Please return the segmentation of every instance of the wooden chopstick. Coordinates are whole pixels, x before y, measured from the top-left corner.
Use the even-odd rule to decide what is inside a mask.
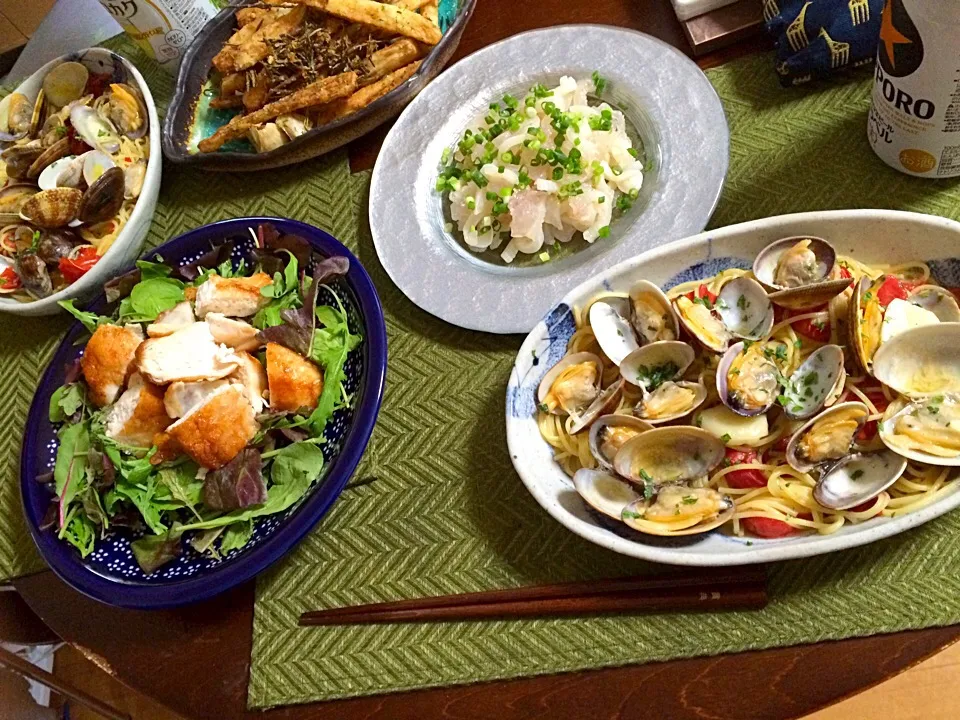
[[[511,617],[561,616],[624,612],[653,612],[669,610],[718,610],[736,608],[759,608],[766,604],[766,577],[763,568],[740,568],[734,571],[709,570],[692,574],[671,574],[648,577],[623,578],[558,584],[426,598],[422,598],[306,612],[300,616],[299,625],[365,624],[395,622],[444,621]]]
[[[88,708],[108,720],[132,720],[129,715],[66,683],[56,676],[34,665],[28,661],[5,649],[0,646],[0,667],[4,667],[23,676],[27,677]]]

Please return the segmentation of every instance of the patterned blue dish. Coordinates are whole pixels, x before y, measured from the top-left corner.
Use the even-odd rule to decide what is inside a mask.
[[[85,559],[51,530],[41,532],[39,528],[51,498],[48,488],[34,479],[53,468],[58,444],[55,428],[47,418],[50,396],[64,382],[65,366],[81,355],[86,332],[78,322],[69,329],[41,380],[29,412],[21,455],[21,490],[28,527],[41,555],[59,577],[81,592],[107,604],[135,608],[165,608],[204,600],[247,580],[278,560],[316,524],[341,493],[365,450],[380,407],[386,371],[386,332],[380,302],[371,280],[357,259],[329,233],[295,220],[256,217],[227,220],[200,227],[170,241],[144,256],[150,260],[159,254],[167,264],[181,265],[194,260],[214,244],[230,238],[236,241],[235,263],[254,246],[249,229],[271,221],[280,232],[301,235],[322,255],[343,255],[350,259],[350,272],[334,286],[347,309],[351,330],[362,334],[363,344],[351,353],[346,366],[345,389],[356,397],[352,409],[338,411],[325,430],[326,443],[322,447],[327,463],[320,481],[301,502],[282,514],[256,519],[250,543],[216,560],[201,556],[185,542],[182,556],[150,575],[145,575],[134,559],[130,545],[137,535],[115,530],[98,540],[95,552]],[[106,314],[108,305],[102,293],[90,304],[91,311]],[[320,294],[319,303],[333,301]]]

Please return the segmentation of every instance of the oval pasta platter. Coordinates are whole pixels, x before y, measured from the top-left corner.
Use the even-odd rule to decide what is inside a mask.
[[[571,290],[526,337],[510,377],[506,401],[507,438],[512,460],[525,486],[550,515],[583,538],[619,553],[657,562],[704,566],[734,565],[804,557],[862,545],[914,527],[960,506],[960,308],[956,299],[960,286],[960,223],[937,217],[896,211],[846,210],[789,215],[752,221],[679,240],[616,265]]]

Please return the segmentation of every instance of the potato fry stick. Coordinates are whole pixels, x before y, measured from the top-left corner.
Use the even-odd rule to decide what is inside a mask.
[[[244,7],[237,10],[235,14],[238,25],[238,27],[243,27],[249,23],[267,16],[272,12],[270,10],[259,8]]]
[[[403,9],[411,11],[416,11],[433,0],[396,0],[396,2],[392,2],[391,4]]]
[[[442,34],[439,29],[425,18],[415,13],[396,6],[370,0],[295,0],[295,2],[324,11],[332,15],[356,22],[367,24],[388,32],[413,38],[429,45],[435,45],[440,41]],[[266,0],[267,4],[278,5],[286,3],[290,0]]]
[[[367,60],[365,64],[365,73],[361,76],[360,86],[370,85],[396,70],[409,64],[422,55],[419,46],[413,41],[408,38],[401,38],[384,48],[373,53]]]
[[[233,43],[233,37],[213,59],[213,66],[223,73],[242,71],[265,59],[271,50],[265,40],[274,40],[286,34],[292,33],[298,29],[305,18],[305,7],[299,6],[270,22],[264,21],[255,32],[243,42]],[[235,37],[254,25],[252,23],[238,30]]]
[[[320,109],[315,119],[315,126],[326,124],[346,115],[356,112],[370,104],[411,77],[420,65],[420,61],[416,61],[391,73],[380,80],[357,91],[348,97],[333,102]]]
[[[426,18],[439,28],[439,19],[438,0],[430,0],[426,4],[421,7],[420,12],[422,16]]]
[[[201,141],[198,145],[201,152],[213,152],[230,140],[242,136],[249,128],[277,117],[283,114],[290,113],[308,107],[328,103],[353,93],[357,86],[357,74],[352,71],[316,81],[285,97],[271,103],[252,113],[232,118],[228,124],[218,129],[212,136]]]

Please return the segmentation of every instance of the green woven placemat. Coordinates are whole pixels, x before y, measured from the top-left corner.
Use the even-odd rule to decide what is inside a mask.
[[[386,314],[390,346],[387,391],[378,424],[357,477],[376,477],[373,483],[347,490],[321,524],[282,562],[258,580],[248,704],[259,707],[793,644],[959,622],[960,586],[955,570],[960,554],[960,514],[955,513],[902,536],[859,549],[772,567],[769,608],[759,612],[298,629],[295,621],[303,610],[393,599],[651,571],[649,565],[597,548],[562,528],[535,504],[512,469],[505,443],[503,416],[505,386],[520,338],[489,336],[460,330],[433,319],[409,303],[386,276],[377,259],[365,221],[367,175],[353,177],[355,221],[361,231],[343,237],[364,263],[380,292]],[[953,216],[960,214],[960,184],[917,180],[892,171],[873,156],[864,136],[869,84],[862,76],[816,88],[781,90],[770,57],[760,54],[709,72],[725,105],[732,131],[731,170],[713,226],[793,211],[846,207],[899,207]]]
[[[208,173],[164,163],[161,192],[147,242],[149,248],[197,226],[223,219],[247,215],[269,215],[290,217],[312,223],[338,236],[355,234],[354,190],[345,153],[337,153],[286,169],[257,174]],[[67,317],[21,318],[0,313],[0,367],[4,368],[0,382],[0,461],[0,582],[45,568],[26,529],[21,508],[18,471],[21,440],[28,408],[39,378],[68,324]],[[173,79],[140,51],[124,34],[108,40],[105,45],[131,59],[144,74],[162,114],[172,93]]]

